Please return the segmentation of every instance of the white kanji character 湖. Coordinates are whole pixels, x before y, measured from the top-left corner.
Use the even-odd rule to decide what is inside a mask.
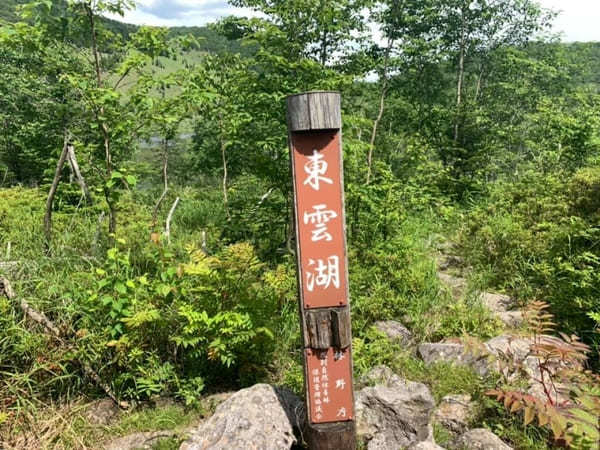
[[[308,291],[312,292],[315,286],[323,287],[326,290],[331,284],[336,288],[340,288],[339,265],[339,256],[332,256],[328,258],[326,263],[321,259],[317,260],[309,259],[308,267],[316,265],[314,272],[307,271],[307,287]]]

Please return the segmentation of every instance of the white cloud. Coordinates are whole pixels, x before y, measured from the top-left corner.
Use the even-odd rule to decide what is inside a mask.
[[[574,41],[600,41],[600,0],[539,0],[542,6],[562,12],[555,20],[554,25],[554,31],[563,33],[563,40],[571,42]]]
[[[143,25],[166,26],[201,26],[215,21],[222,17],[230,15],[247,16],[254,16],[257,14],[248,9],[231,7],[226,0],[137,0],[138,7],[135,10],[127,11],[123,18],[117,16],[109,15],[109,17],[129,23]]]
[[[126,13],[124,18],[116,17],[112,18],[136,24],[164,26],[198,26],[215,21],[219,18],[229,15],[256,16],[257,14],[249,9],[231,7],[226,0],[138,0],[138,9]],[[600,0],[538,0],[544,7],[562,11],[554,24],[554,31],[562,33],[564,41],[600,41]]]

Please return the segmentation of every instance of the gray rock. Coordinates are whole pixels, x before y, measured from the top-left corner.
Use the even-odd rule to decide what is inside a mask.
[[[393,379],[391,386],[378,386],[365,388],[358,392],[356,399],[356,414],[357,434],[368,442],[368,450],[377,450],[405,448],[422,441],[432,440],[432,428],[430,424],[431,415],[435,405],[434,400],[428,388],[424,384],[401,380]]]
[[[498,371],[502,370],[503,366],[509,365],[514,366],[520,366],[525,374],[530,378],[539,378],[539,371],[538,367],[539,359],[531,354],[531,347],[534,343],[533,338],[508,335],[502,335],[491,339],[484,344],[490,355],[492,355],[496,361],[492,363],[492,368]]]
[[[83,415],[91,425],[107,426],[108,425],[117,418],[121,411],[112,399],[101,399],[95,401],[85,408]]]
[[[444,448],[430,441],[423,441],[409,447],[408,450],[445,450]]]
[[[301,401],[289,391],[264,384],[259,384],[252,387],[239,391],[217,407],[214,415],[191,433],[191,437],[181,445],[180,450],[227,450],[231,449],[266,450],[277,450],[290,449],[296,441],[294,434],[294,426],[300,426],[300,418],[304,415]]]
[[[379,331],[386,335],[391,341],[396,341],[408,346],[412,345],[413,341],[413,335],[410,330],[403,326],[400,322],[390,320],[388,321],[379,321],[374,324],[375,328]]]
[[[509,355],[517,361],[522,361],[530,355],[533,339],[529,337],[523,337],[511,335],[502,335],[493,338],[486,342],[485,345],[489,352],[493,355],[499,357],[505,355]]]
[[[508,372],[503,368],[507,366],[520,367],[528,382],[528,393],[542,399],[546,399],[546,395],[543,387],[539,381],[540,377],[539,363],[540,359],[533,354],[532,346],[536,343],[533,338],[529,337],[506,335],[500,335],[486,342],[485,346],[489,352],[496,360],[490,366],[495,370]],[[568,387],[557,382],[557,389],[551,388],[551,395],[561,403],[569,401],[569,397],[562,392],[568,391]],[[538,343],[561,345],[561,340],[553,336],[543,335],[538,338]],[[568,368],[557,359],[554,363],[551,360],[546,363],[553,375],[562,369]],[[505,373],[511,379],[515,379],[519,372],[514,372],[513,374]],[[574,364],[569,368],[579,369],[578,365]]]
[[[437,266],[440,271],[446,271],[452,268],[460,268],[464,266],[464,259],[458,256],[452,255],[440,255],[437,259]]]
[[[524,316],[522,311],[512,310],[516,304],[515,300],[509,296],[502,294],[484,292],[480,294],[480,299],[483,305],[489,309],[495,317],[499,318],[505,325],[511,328],[519,328],[524,322]]]
[[[211,411],[227,400],[236,393],[234,392],[222,392],[218,393],[212,394],[202,399],[202,404],[206,407]]]
[[[150,399],[150,400],[153,404],[154,408],[159,409],[164,409],[176,406],[177,405],[177,401],[172,397],[164,396],[157,396]]]
[[[495,314],[508,328],[519,328],[524,324],[525,320],[524,316],[522,311],[508,311],[506,312],[497,313]]]
[[[388,367],[383,365],[381,366],[377,366],[369,371],[366,375],[363,376],[361,380],[361,384],[371,386],[378,385],[382,385],[386,387],[402,386],[404,384],[404,380],[397,375]]]
[[[454,298],[460,298],[464,295],[466,288],[467,284],[467,280],[463,278],[450,275],[446,273],[438,273],[438,277],[440,281],[445,287],[449,289],[452,294]]]
[[[464,432],[468,428],[469,424],[473,417],[476,405],[472,400],[471,395],[462,395],[449,395],[443,398],[434,412],[433,417],[434,421],[438,423],[450,431],[457,434]]]
[[[482,292],[480,295],[481,303],[493,312],[498,313],[509,311],[511,309],[515,306],[515,301],[509,296],[503,294],[499,294],[486,292]]]
[[[156,431],[154,432],[140,432],[125,436],[111,441],[103,446],[104,450],[127,450],[150,449],[161,440],[171,438],[176,436],[176,433],[172,431]]]
[[[477,355],[469,351],[463,344],[453,343],[425,343],[418,346],[418,354],[427,365],[443,362],[459,365],[471,367],[481,376],[485,376],[488,372],[487,356],[483,355]]]
[[[467,432],[460,436],[456,443],[456,448],[467,450],[512,450],[512,448],[506,444],[497,436],[487,429],[482,428],[478,429],[474,429]]]

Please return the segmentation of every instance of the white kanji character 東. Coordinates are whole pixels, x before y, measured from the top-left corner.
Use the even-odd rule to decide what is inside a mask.
[[[304,185],[309,185],[315,190],[319,191],[321,182],[329,184],[333,184],[333,182],[330,178],[324,177],[328,166],[327,162],[323,160],[324,157],[317,149],[313,150],[313,155],[308,157],[309,161],[304,166],[304,170],[310,176],[304,181]]]

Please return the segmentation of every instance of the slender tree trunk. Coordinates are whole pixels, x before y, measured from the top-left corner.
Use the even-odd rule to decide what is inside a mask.
[[[460,129],[460,122],[462,99],[464,77],[465,47],[465,16],[463,10],[462,15],[460,48],[457,81],[457,91],[456,114],[454,130],[454,142],[457,143],[459,139]]]
[[[153,227],[155,227],[157,222],[157,218],[159,209],[167,194],[169,189],[168,186],[168,140],[165,136],[163,143],[162,167],[163,191],[155,206],[153,213]]]
[[[382,76],[382,84],[378,114],[373,124],[368,153],[367,164],[367,176],[366,183],[370,184],[372,172],[372,161],[374,148],[379,124],[383,116],[385,106],[385,102],[388,86],[388,69],[390,52],[394,41],[390,40],[386,51]]]
[[[475,102],[477,102],[478,101],[482,86],[482,82],[484,74],[483,63],[480,66],[480,68],[476,86],[475,98]]]
[[[47,198],[44,219],[44,230],[47,248],[49,248],[52,232],[52,211],[54,198],[57,190],[64,165],[68,155],[68,149],[69,145],[67,132],[65,129],[63,148],[60,156],[57,165],[53,181]]]
[[[70,165],[76,177],[77,181],[81,188],[85,196],[87,203],[91,205],[93,202],[89,189],[81,173],[79,165],[75,153],[73,144],[68,144],[68,157]]]
[[[222,117],[222,113],[220,113],[219,125],[220,131],[220,142],[221,152],[223,167],[223,176],[222,185],[224,205],[226,214],[229,221],[231,218],[229,211],[228,200],[228,192],[227,188],[228,178],[228,171],[226,151],[226,143],[224,133],[223,121]]]
[[[327,35],[325,31],[323,31],[322,34],[321,38],[320,59],[321,64],[323,67],[326,65],[327,59],[327,48],[328,50],[327,41]]]
[[[85,6],[90,24],[90,28],[92,52],[94,59],[94,66],[98,88],[100,88],[102,83],[101,60],[97,45],[97,38],[94,12],[90,1]],[[112,172],[112,160],[110,140],[110,134],[108,126],[102,119],[98,119],[104,115],[104,109],[102,106],[97,116],[102,132],[105,155],[106,171],[107,180],[111,178]],[[104,191],[105,196],[109,209],[109,233],[114,234],[116,231],[116,205],[111,197],[109,188],[105,186]]]

